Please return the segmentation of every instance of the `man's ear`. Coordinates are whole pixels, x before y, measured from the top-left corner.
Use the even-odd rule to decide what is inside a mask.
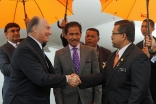
[[[63,36],[66,40],[67,38],[67,34],[64,33]]]
[[[98,43],[100,39],[98,36]]]
[[[123,38],[124,40],[128,38],[127,37],[126,33],[123,33]]]
[[[8,37],[7,34],[7,32],[4,33],[4,34],[6,38]]]
[[[82,37],[82,33],[80,33],[80,39]]]
[[[153,28],[153,32],[155,30],[154,26]]]
[[[32,31],[37,32],[38,29],[36,25],[35,24],[32,28]]]

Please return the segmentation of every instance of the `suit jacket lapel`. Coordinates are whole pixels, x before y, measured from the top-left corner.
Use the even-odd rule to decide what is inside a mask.
[[[80,69],[79,74],[80,76],[83,70],[83,67],[85,63],[86,55],[86,50],[84,46],[80,44]]]
[[[68,64],[74,73],[76,72],[74,67],[73,62],[72,60],[70,51],[69,46],[66,46],[64,49],[64,56]]]
[[[7,41],[6,45],[9,51],[8,51],[10,56],[12,57],[13,53],[15,49],[15,47],[8,42]]]
[[[32,46],[33,48],[41,59],[45,61],[42,62],[45,64],[40,63],[44,66],[46,67],[44,68],[47,72],[49,68],[48,68],[46,60],[40,47],[37,42],[30,37],[28,35],[27,39],[28,41]]]
[[[52,74],[56,73],[54,71],[54,69],[51,62],[50,62],[49,58],[45,55],[45,58],[48,65],[48,67],[47,67],[50,73]]]
[[[121,67],[123,63],[127,60],[127,57],[130,53],[132,49],[135,45],[132,43],[127,47],[127,48],[119,60],[114,68],[110,79],[109,82],[112,82],[110,81],[114,78],[113,77],[118,69],[119,68]],[[114,55],[114,58],[112,58],[113,61],[115,57]],[[114,54],[115,56],[115,51]],[[112,65],[113,67],[113,62]]]
[[[112,53],[110,57],[110,60],[107,61],[109,61],[107,65],[107,77],[108,75],[107,80],[109,86],[109,82],[110,83],[113,76],[113,72],[114,68],[113,70],[114,59],[116,54],[116,51]]]
[[[42,51],[40,47],[37,42],[30,37],[28,35],[27,39],[30,43],[36,52],[44,59],[45,59]]]
[[[126,61],[127,57],[130,53],[132,49],[135,45],[132,43],[127,47],[127,48],[117,63],[116,67],[114,68],[115,70],[113,71],[115,71]]]

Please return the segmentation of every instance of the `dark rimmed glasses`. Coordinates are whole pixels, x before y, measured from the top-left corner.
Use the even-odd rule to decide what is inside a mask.
[[[124,33],[120,33],[116,32],[118,33],[112,32],[113,35],[119,34],[123,34]]]

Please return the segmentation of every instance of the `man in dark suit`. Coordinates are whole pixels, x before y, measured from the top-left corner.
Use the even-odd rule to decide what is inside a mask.
[[[148,47],[146,47],[145,40],[143,40],[136,44],[136,46],[137,46],[141,49],[142,49],[143,52],[149,57],[151,65],[151,75],[150,86],[150,90],[154,103],[156,104],[156,80],[155,82],[156,78],[156,60],[155,56],[154,56],[151,54],[149,54],[148,49]],[[146,19],[144,20],[143,21],[141,27],[141,31],[143,36],[144,36],[148,35],[147,26],[147,19]],[[153,37],[152,33],[155,29],[155,25],[154,27],[155,24],[153,20],[149,19],[149,25],[150,35],[154,38],[156,37]]]
[[[7,43],[6,43],[0,47],[0,69],[2,73],[4,76],[4,81],[2,91],[2,96],[4,97],[9,86],[9,83],[11,71],[11,64],[10,66],[12,56],[18,42],[19,44],[20,40],[20,26],[18,24],[14,23],[9,23],[5,26],[4,31],[5,35],[7,39]]]
[[[42,45],[48,41],[51,34],[50,27],[47,21],[44,19],[36,16],[32,18],[28,24],[27,28],[28,36],[25,40],[21,42],[14,52],[11,62],[11,65],[12,69],[10,78],[9,87],[4,98],[3,104],[50,104],[50,88],[54,87],[65,88],[67,82],[71,84],[72,86],[72,83],[76,83],[75,77],[71,77],[70,75],[58,75],[54,73],[54,71],[53,67],[51,63],[47,57],[42,51],[43,49]]]
[[[62,75],[76,73],[79,75],[87,75],[100,72],[99,71],[98,60],[94,48],[84,45],[80,44],[81,33],[81,25],[77,22],[69,22],[65,27],[65,35],[64,35],[67,40],[69,44],[64,48],[57,51],[56,51],[54,63],[55,72]],[[89,88],[85,89],[80,89],[77,87],[74,88],[68,85],[67,85],[65,89],[54,89],[55,101],[56,99],[56,104],[101,104],[101,96],[102,94],[101,89],[102,91],[101,85],[99,86]],[[77,51],[78,56],[78,60],[75,66],[74,62],[75,58],[74,57],[74,48],[77,48],[76,53]],[[76,65],[79,65],[77,69]]]
[[[105,70],[100,73],[86,76],[82,76],[80,77],[82,82],[82,84],[78,85],[81,87],[79,88],[84,88],[98,85],[103,83],[106,82],[106,100],[105,104],[144,104],[145,99],[148,91],[150,78],[151,72],[150,63],[147,56],[138,48],[133,44],[133,43],[135,36],[135,30],[134,23],[131,21],[125,20],[121,20],[116,22],[115,21],[114,27],[111,38],[112,38],[112,43],[115,48],[117,48],[117,51],[113,52],[109,58],[106,65]],[[149,104],[151,103],[147,103],[145,104]]]
[[[98,30],[95,28],[88,28],[86,32],[85,41],[85,45],[90,46],[95,48],[98,59],[100,71],[102,71],[103,70],[109,56],[110,56],[111,52],[111,51],[103,47],[98,45],[97,43],[98,43],[100,39],[99,35],[100,35]]]

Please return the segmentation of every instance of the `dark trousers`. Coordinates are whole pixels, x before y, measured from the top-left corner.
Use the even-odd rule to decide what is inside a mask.
[[[79,96],[78,103],[78,104],[82,104],[80,97]]]
[[[154,102],[154,104],[156,104],[156,96],[152,96],[152,98]]]

